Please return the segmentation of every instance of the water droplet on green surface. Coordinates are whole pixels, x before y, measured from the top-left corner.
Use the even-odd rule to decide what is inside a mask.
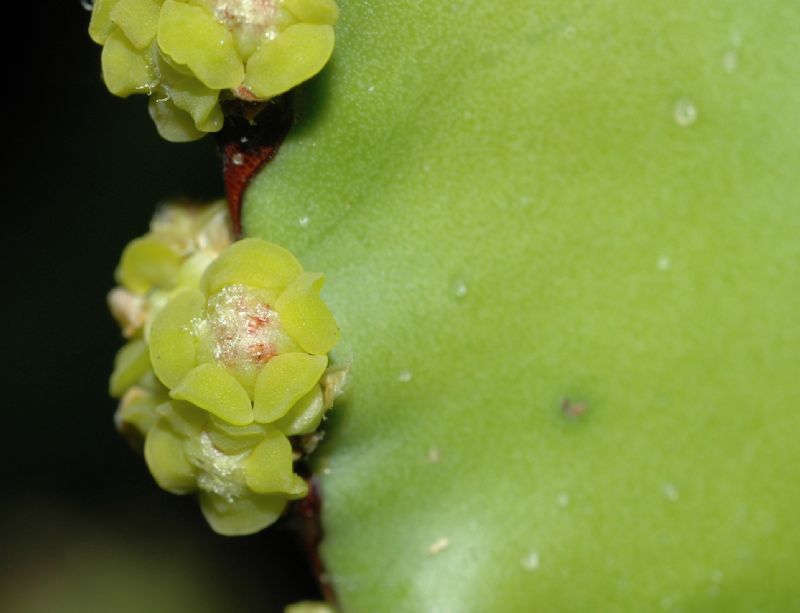
[[[670,502],[675,502],[679,499],[680,495],[678,488],[674,484],[670,483],[665,483],[662,487],[662,493],[665,498]]]
[[[450,546],[450,539],[446,537],[441,537],[435,541],[429,546],[427,551],[429,555],[433,556],[439,554]]]
[[[696,107],[692,101],[685,98],[682,98],[677,101],[674,107],[673,114],[673,118],[676,124],[681,127],[687,127],[695,123],[698,117],[698,112]]]
[[[526,570],[532,572],[538,570],[540,563],[540,557],[538,551],[530,551],[521,561],[522,567]]]
[[[738,65],[738,54],[736,50],[731,49],[727,51],[723,54],[722,61],[722,66],[725,73],[731,74],[737,71]]]

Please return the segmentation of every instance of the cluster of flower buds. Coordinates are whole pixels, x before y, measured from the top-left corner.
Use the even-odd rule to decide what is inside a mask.
[[[206,133],[220,131],[224,122],[219,100],[236,98],[247,101],[264,101],[283,93],[317,74],[329,60],[334,46],[334,25],[339,15],[335,0],[95,0],[89,31],[94,41],[102,45],[102,70],[105,83],[113,94],[124,97],[137,93],[150,95],[150,113],[161,135],[168,140],[179,142],[198,139]]]
[[[328,354],[339,338],[338,326],[320,296],[322,275],[305,272],[294,256],[282,247],[252,237],[233,243],[229,220],[222,202],[205,207],[169,204],[156,214],[149,233],[128,244],[116,273],[120,286],[110,292],[110,306],[129,342],[117,353],[110,392],[121,399],[116,418],[119,429],[135,433],[144,441],[144,455],[149,468],[160,487],[175,493],[199,492],[202,510],[212,528],[223,535],[252,534],[277,520],[290,500],[304,497],[309,490],[306,481],[294,471],[299,455],[289,438],[314,433],[342,385],[343,372],[329,367]]]

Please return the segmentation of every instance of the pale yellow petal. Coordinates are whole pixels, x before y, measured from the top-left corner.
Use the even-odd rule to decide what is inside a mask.
[[[293,282],[276,301],[275,308],[286,331],[305,351],[313,354],[324,355],[339,341],[339,330],[330,311],[319,295],[324,281],[323,275],[316,273],[304,273]]]
[[[264,423],[272,422],[284,416],[299,399],[318,383],[327,365],[327,357],[323,355],[312,355],[300,352],[276,355],[263,367],[256,380],[254,396],[254,417],[256,421]]]
[[[253,414],[251,402],[246,390],[242,386],[225,368],[211,363],[206,363],[198,366],[189,372],[170,393],[171,398],[185,400],[234,425],[242,426],[253,422]]]
[[[150,357],[155,373],[165,386],[170,388],[175,387],[196,364],[197,351],[192,326],[193,319],[202,315],[205,305],[205,299],[198,290],[186,288],[175,294],[157,314],[153,320],[149,333]]]
[[[207,269],[202,280],[202,287],[208,295],[213,295],[227,285],[241,284],[251,287],[270,289],[283,289],[302,272],[302,267],[293,255],[287,250],[277,245],[256,238],[248,238],[237,242],[223,252]]]
[[[245,84],[257,97],[268,99],[283,93],[314,76],[326,65],[333,51],[335,38],[332,26],[298,23],[281,32],[274,40],[266,41],[247,60]]]

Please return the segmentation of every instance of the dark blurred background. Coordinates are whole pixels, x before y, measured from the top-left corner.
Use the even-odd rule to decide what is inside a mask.
[[[100,78],[100,48],[85,34],[90,14],[80,0],[28,2],[8,7],[3,54],[7,154],[2,229],[2,267],[3,385],[2,487],[0,499],[0,612],[85,612],[262,612],[281,611],[284,604],[317,594],[301,545],[289,521],[253,537],[231,539],[216,536],[206,525],[194,500],[159,491],[141,459],[115,432],[112,421],[115,403],[106,392],[113,356],[123,341],[106,308],[105,296],[113,284],[113,271],[124,244],[144,232],[157,202],[176,195],[210,200],[223,194],[219,162],[213,138],[190,144],[168,144],[159,138],[147,114],[145,96],[117,100],[105,90]],[[11,41],[12,30],[21,38]]]

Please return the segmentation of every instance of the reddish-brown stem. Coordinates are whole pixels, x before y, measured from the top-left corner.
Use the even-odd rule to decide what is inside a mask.
[[[313,477],[305,477],[309,487],[309,493],[307,497],[297,502],[294,508],[294,512],[301,522],[306,551],[324,598],[328,602],[335,605],[336,599],[332,585],[325,571],[324,565],[319,554],[319,548],[322,538],[322,531],[320,523],[320,517],[322,500],[319,488],[316,481]]]
[[[244,193],[257,172],[267,164],[275,155],[292,122],[292,114],[286,97],[280,97],[265,103],[250,103],[239,101],[228,101],[222,105],[226,116],[223,129],[218,133],[218,142],[223,160],[223,174],[228,204],[236,237],[240,239],[242,231],[241,216]]]

